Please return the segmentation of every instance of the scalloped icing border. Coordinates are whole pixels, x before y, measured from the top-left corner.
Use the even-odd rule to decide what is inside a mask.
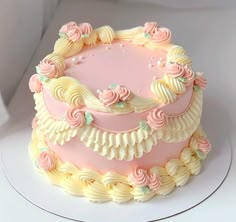
[[[38,119],[38,125],[43,134],[53,143],[58,143],[62,145],[66,142],[71,140],[73,137],[78,136],[85,146],[92,150],[109,159],[115,158],[119,160],[131,160],[134,158],[141,158],[144,153],[150,152],[153,146],[157,144],[157,140],[163,139],[166,142],[180,142],[190,137],[197,128],[200,122],[202,107],[202,100],[203,95],[202,91],[193,91],[193,93],[191,105],[186,112],[179,116],[168,117],[168,122],[164,127],[157,130],[144,130],[140,128],[135,129],[131,132],[116,133],[112,133],[108,131],[104,131],[92,125],[85,125],[80,128],[72,128],[65,120],[55,120],[48,112],[45,106],[42,94],[40,93],[34,95],[34,97],[36,104],[35,108],[37,112],[36,115]]]
[[[179,159],[172,159],[166,163],[165,167],[155,166],[148,171],[156,175],[160,178],[161,186],[156,190],[145,189],[133,185],[129,182],[128,177],[112,172],[101,174],[95,170],[86,168],[80,169],[69,163],[62,163],[60,159],[56,156],[56,165],[54,169],[50,171],[45,171],[39,168],[37,168],[41,174],[47,177],[51,183],[61,187],[68,193],[72,195],[84,196],[93,202],[101,202],[112,201],[122,203],[129,201],[133,199],[137,201],[147,201],[156,195],[157,196],[169,194],[175,187],[179,187],[185,185],[192,175],[196,175],[199,174],[201,167],[201,160],[195,152],[196,148],[195,140],[201,137],[206,137],[205,132],[199,127],[192,136],[188,147],[184,148]],[[34,129],[32,135],[32,140],[29,148],[31,156],[33,162],[36,163],[39,155],[41,146],[48,146],[43,142],[44,139],[41,133],[37,134],[37,129]]]

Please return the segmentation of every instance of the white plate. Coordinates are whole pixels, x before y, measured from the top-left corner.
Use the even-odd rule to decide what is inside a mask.
[[[8,181],[17,192],[34,205],[42,209],[59,216],[74,220],[91,222],[96,221],[130,222],[133,221],[138,222],[158,220],[178,214],[192,208],[205,200],[215,192],[223,182],[226,177],[230,167],[231,161],[231,148],[227,138],[216,133],[211,136],[211,140],[215,142],[213,148],[207,159],[203,164],[201,173],[197,176],[193,176],[191,180],[185,186],[176,189],[170,194],[166,196],[153,198],[151,201],[140,203],[132,201],[126,204],[118,204],[110,202],[101,204],[90,203],[86,198],[71,196],[65,193],[59,188],[52,185],[38,174],[35,171],[29,156],[27,147],[31,136],[31,129],[26,127],[0,141],[0,145],[2,149],[2,164],[4,173]],[[18,144],[16,148],[16,140]]]

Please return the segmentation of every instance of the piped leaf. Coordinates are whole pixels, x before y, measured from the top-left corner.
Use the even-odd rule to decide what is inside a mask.
[[[120,108],[124,108],[128,105],[124,102],[119,102],[115,104],[115,107]]]
[[[143,193],[146,194],[150,192],[150,190],[148,186],[145,186],[141,188]]]
[[[151,37],[152,36],[148,33],[144,33],[144,37],[150,39]]]
[[[85,121],[86,125],[90,125],[93,121],[94,119],[91,113],[87,112],[85,112]]]
[[[41,153],[49,150],[48,149],[47,147],[42,147],[40,148],[39,149],[40,154]]]
[[[195,152],[200,160],[201,160],[205,159],[205,155],[199,150],[195,150]]]
[[[142,119],[139,123],[140,128],[144,130],[149,130],[150,128],[150,127],[147,123],[147,122],[143,120]]]
[[[63,32],[59,32],[59,36],[62,38],[67,38],[67,34]]]
[[[193,86],[193,87],[196,92],[200,91],[200,87],[196,85]]]
[[[178,81],[182,82],[183,83],[187,82],[185,81],[187,80],[183,77],[178,77]]]
[[[39,74],[39,77],[40,81],[45,82],[49,80],[49,78],[43,75]]]
[[[116,83],[112,83],[107,87],[110,89],[114,89],[118,87],[120,85]]]

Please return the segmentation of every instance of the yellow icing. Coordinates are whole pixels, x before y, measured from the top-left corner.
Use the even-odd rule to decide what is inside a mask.
[[[102,43],[112,43],[113,40],[115,36],[115,33],[113,29],[109,26],[103,26],[95,30],[97,32],[98,38]]]
[[[198,137],[205,134],[200,126],[192,136],[190,142],[189,147],[184,148],[179,159],[172,159],[166,163],[165,167],[158,166],[154,166],[150,169],[150,173],[158,175],[160,177],[161,185],[155,192],[148,189],[144,189],[131,185],[127,177],[114,172],[110,172],[102,174],[92,169],[84,168],[80,169],[70,163],[64,163],[56,156],[57,161],[55,169],[48,171],[44,171],[38,168],[39,172],[48,178],[50,182],[61,187],[70,194],[75,195],[84,196],[94,202],[99,202],[114,201],[120,203],[126,202],[133,199],[137,201],[146,201],[157,195],[165,195],[171,192],[176,186],[182,186],[187,183],[191,175],[197,175],[200,171],[201,165],[201,161],[195,153],[193,148],[191,146],[191,140],[197,140]],[[40,153],[40,147],[47,146],[44,141],[45,141],[39,128],[33,130],[31,143],[29,148],[32,159],[35,163]]]
[[[39,127],[44,135],[53,143],[63,144],[68,141],[70,141],[73,137],[78,136],[83,143],[88,147],[108,159],[131,160],[134,158],[141,158],[145,152],[150,152],[153,146],[157,144],[157,140],[161,139],[167,142],[179,142],[188,138],[197,128],[200,122],[202,107],[202,91],[197,92],[193,92],[192,103],[186,112],[179,116],[168,117],[168,123],[162,128],[158,130],[151,130],[147,131],[140,128],[134,129],[130,132],[114,133],[100,129],[92,125],[85,125],[81,128],[71,128],[67,122],[63,120],[55,120],[48,112],[41,93],[35,94],[34,97],[36,105],[35,107],[37,114]]]
[[[181,94],[185,92],[186,90],[186,88],[183,82],[180,81],[176,78],[171,77],[165,74],[164,76],[164,80],[168,88],[176,94]]]

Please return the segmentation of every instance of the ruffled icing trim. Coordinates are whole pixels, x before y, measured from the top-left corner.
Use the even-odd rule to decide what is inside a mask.
[[[193,92],[191,105],[189,107],[182,115],[176,116],[168,116],[168,124],[157,130],[144,130],[141,128],[133,129],[132,131],[119,133],[115,133],[99,129],[93,125],[85,125],[81,128],[77,127],[73,128],[64,120],[56,120],[50,115],[45,106],[42,93],[35,94],[34,97],[36,104],[35,108],[37,112],[38,124],[41,131],[52,143],[58,143],[62,145],[66,142],[71,140],[72,137],[78,136],[83,143],[90,149],[109,159],[115,158],[121,160],[131,160],[134,158],[138,158],[142,157],[144,153],[150,152],[153,146],[157,144],[157,140],[163,140],[166,142],[179,142],[184,140],[191,136],[196,129],[200,122],[202,107],[202,91]]]
[[[141,201],[146,201],[157,195],[165,195],[173,191],[175,187],[180,187],[186,184],[189,180],[191,176],[199,174],[201,167],[201,159],[196,153],[194,143],[201,137],[206,137],[205,132],[199,127],[192,136],[188,147],[184,148],[179,159],[172,159],[166,163],[165,167],[153,166],[149,171],[152,175],[156,175],[160,180],[160,186],[156,189],[149,189],[148,186],[144,187],[138,187],[130,183],[128,177],[114,172],[109,172],[102,174],[92,169],[84,168],[80,169],[69,163],[64,163],[56,156],[56,164],[54,169],[48,171],[38,168],[39,172],[48,178],[50,182],[63,188],[68,193],[74,195],[83,196],[94,202],[101,202],[112,201],[122,203],[132,200]],[[48,146],[43,142],[44,138],[41,137],[41,132],[38,132],[39,129],[33,129],[32,140],[29,148],[32,160],[35,164],[40,153],[40,146]]]

